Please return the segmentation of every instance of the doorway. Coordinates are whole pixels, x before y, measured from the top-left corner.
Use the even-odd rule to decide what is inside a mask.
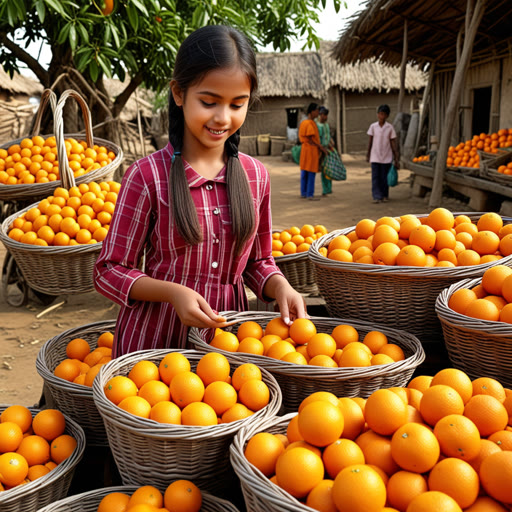
[[[472,134],[489,133],[490,123],[491,104],[492,92],[492,86],[477,88],[473,89],[473,100],[472,123]]]

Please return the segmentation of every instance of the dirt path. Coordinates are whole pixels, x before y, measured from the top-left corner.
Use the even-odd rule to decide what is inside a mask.
[[[344,160],[347,170],[347,181],[333,183],[333,194],[316,202],[305,201],[299,198],[299,167],[292,162],[283,162],[280,157],[260,157],[269,170],[272,182],[272,206],[274,227],[285,229],[295,225],[300,226],[306,223],[323,224],[330,230],[351,226],[364,217],[375,219],[385,215],[394,216],[410,213],[423,213],[429,210],[425,200],[411,196],[409,181],[410,172],[406,170],[399,171],[399,184],[390,191],[389,203],[371,204],[371,176],[368,164],[359,156],[345,155]],[[58,297],[53,304],[63,304],[37,318],[48,308],[32,297],[26,306],[18,308],[10,307],[0,295],[0,395],[4,404],[18,403],[31,406],[39,400],[43,382],[37,372],[35,363],[37,355],[44,342],[68,329],[93,322],[117,317],[117,306],[95,292],[85,294]],[[466,207],[454,200],[446,200],[444,206],[456,211],[465,211]],[[321,182],[317,176],[316,193],[321,195]],[[0,260],[4,259],[5,249],[0,246]]]

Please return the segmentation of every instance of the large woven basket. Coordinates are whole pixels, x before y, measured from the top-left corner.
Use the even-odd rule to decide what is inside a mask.
[[[76,184],[107,180],[112,178],[116,169],[121,165],[123,158],[122,148],[110,141],[93,136],[90,110],[82,96],[74,90],[65,90],[57,103],[54,92],[47,88],[43,93],[39,109],[36,115],[32,136],[39,134],[41,117],[49,101],[54,114],[55,135],[58,151],[59,170],[61,179],[53,182],[42,183],[10,185],[0,184],[0,200],[19,200],[28,199],[37,200],[51,195],[56,187],[62,186],[69,188],[68,174],[73,175],[70,169],[65,147],[64,139],[70,137],[80,140],[84,138],[84,134],[64,134],[63,121],[63,111],[64,105],[68,98],[73,98],[79,103],[84,121],[85,129],[85,139],[89,147],[95,144],[105,147],[116,154],[115,159],[109,164],[103,167],[76,178]],[[0,147],[6,149],[13,144],[17,144],[24,139],[20,138],[1,145]],[[45,139],[52,135],[41,135]],[[68,173],[63,172],[64,168]]]
[[[471,378],[486,377],[491,377],[498,380],[506,387],[512,387],[512,325],[502,322],[493,322],[471,318],[453,311],[448,305],[450,298],[455,291],[462,288],[471,288],[481,283],[481,278],[462,280],[443,290],[439,295],[435,304],[435,310],[441,322],[446,346],[451,363],[456,367],[466,372]]]
[[[81,338],[86,340],[93,350],[96,346],[96,342],[100,334],[107,331],[114,332],[116,320],[106,320],[85,325],[65,331],[46,341],[39,351],[36,360],[36,367],[37,371],[44,381],[44,391],[48,402],[76,421],[84,430],[88,445],[107,446],[108,442],[102,418],[99,413],[93,399],[93,392],[91,387],[67,381],[54,375],[54,371],[58,364],[66,358],[66,344],[74,338]]]
[[[86,492],[68,497],[50,504],[38,510],[37,512],[96,512],[99,504],[104,497],[111,493],[118,492],[131,495],[139,486],[115,486]],[[238,510],[234,505],[227,501],[216,497],[206,492],[202,491],[202,505],[200,510],[203,512],[238,512]]]
[[[480,166],[480,176],[487,179],[509,186],[512,184],[512,176],[500,173],[497,170],[499,166],[504,165],[512,161],[512,152],[508,151],[502,151],[493,158],[490,158],[483,161]]]
[[[300,293],[306,293],[315,296],[319,294],[316,279],[316,269],[309,259],[306,252],[280,256],[274,258],[277,265],[293,288]]]
[[[417,335],[423,341],[434,341],[441,338],[442,330],[434,308],[437,297],[443,289],[462,279],[480,277],[489,268],[498,264],[512,265],[512,255],[496,261],[473,266],[445,267],[390,266],[333,261],[321,255],[318,249],[328,245],[331,240],[340,235],[350,233],[356,227],[351,227],[332,232],[314,241],[308,253],[317,270],[317,282],[320,292],[324,299],[330,316],[354,318],[398,328]],[[454,213],[454,215],[466,215],[475,222],[483,213]],[[509,224],[512,219],[504,217],[504,222]],[[425,213],[416,217],[426,217]]]
[[[5,512],[32,512],[66,496],[72,480],[74,472],[84,453],[86,441],[82,428],[65,414],[66,424],[65,433],[74,437],[77,441],[77,446],[70,456],[49,473],[32,482],[17,486],[9,490],[0,492],[0,511]],[[34,408],[30,408],[33,417],[40,411]],[[0,413],[9,406],[0,404]]]
[[[94,401],[104,421],[110,447],[124,484],[152,484],[158,487],[164,487],[171,479],[182,478],[192,480],[198,487],[222,496],[231,485],[236,485],[235,478],[229,463],[229,446],[235,434],[242,426],[260,422],[275,415],[279,411],[281,404],[281,391],[274,377],[262,368],[263,381],[268,385],[270,392],[270,404],[251,416],[242,420],[207,427],[202,426],[166,425],[129,414],[115,405],[106,398],[104,388],[109,379],[116,375],[127,375],[133,366],[141,360],[148,360],[158,364],[167,353],[180,352],[188,358],[193,371],[203,354],[192,350],[169,350],[161,349],[134,352],[115,359],[103,366],[94,381],[93,388]],[[228,357],[232,371],[245,361],[233,357]]]
[[[281,512],[315,512],[313,509],[300,502],[287,492],[272,482],[255,467],[248,462],[244,454],[245,446],[249,439],[259,432],[264,432],[285,434],[289,422],[297,413],[291,413],[287,415],[270,418],[265,422],[242,428],[236,435],[230,448],[231,464],[240,481],[244,498],[248,512],[266,512],[270,511]]]
[[[416,367],[424,361],[425,355],[422,345],[416,337],[406,332],[365,322],[335,318],[311,317],[319,332],[331,333],[335,326],[342,324],[350,324],[357,330],[362,339],[370,330],[381,330],[388,338],[389,342],[399,345],[404,351],[405,359],[396,363],[360,368],[326,368],[317,366],[301,365],[280,361],[269,357],[251,354],[237,353],[237,357],[253,363],[270,372],[276,379],[282,391],[284,408],[286,412],[296,411],[304,398],[317,391],[329,391],[338,396],[368,396],[377,389],[398,386],[405,386],[410,379]],[[255,321],[264,328],[269,321],[279,315],[275,313],[245,312],[223,312],[229,322],[237,322],[227,329],[236,332],[241,323],[247,321]],[[189,342],[196,350],[205,353],[213,350],[228,356],[232,353],[210,347],[207,342],[210,330],[193,328],[189,335]]]

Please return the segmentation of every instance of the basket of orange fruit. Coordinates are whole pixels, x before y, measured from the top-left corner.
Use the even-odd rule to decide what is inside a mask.
[[[215,353],[204,354],[191,350],[172,350],[159,349],[140,351],[121,356],[102,366],[93,383],[93,398],[104,422],[110,447],[124,484],[151,484],[162,488],[173,478],[191,479],[200,487],[215,494],[223,494],[236,479],[229,464],[229,446],[237,430],[246,424],[257,423],[278,412],[281,405],[281,391],[274,377],[265,370],[234,357]]]
[[[269,371],[279,383],[283,397],[283,407],[286,412],[296,411],[298,406],[307,395],[319,391],[330,391],[342,396],[367,396],[378,388],[404,385],[410,378],[417,367],[424,361],[425,355],[422,345],[416,337],[406,332],[361,321],[334,318],[316,317],[296,319],[291,326],[286,325],[278,314],[254,312],[223,312],[228,322],[235,322],[228,329],[219,330],[212,339],[211,330],[192,328],[189,335],[189,342],[197,350],[204,353],[218,352],[227,356],[233,353],[239,357]]]
[[[512,434],[510,430],[511,394],[497,380],[486,378],[471,379],[459,369],[447,368],[432,376],[419,375],[405,387],[376,390],[366,399],[339,397],[331,393],[315,394],[306,398],[295,413],[268,419],[265,423],[244,427],[236,435],[230,450],[232,464],[240,480],[248,509],[256,511],[297,511],[330,510],[340,512],[378,512],[382,511],[433,512],[455,512],[484,510],[507,511],[512,500]],[[352,402],[350,414],[340,408],[340,402]]]
[[[199,489],[193,482],[186,480],[176,480],[168,485],[163,491],[152,485],[138,486],[134,485],[108,487],[70,496],[41,508],[37,512],[113,512],[122,511],[129,512],[131,508],[143,512],[155,511],[164,512],[182,511],[191,512],[237,512],[237,508],[231,503]],[[135,509],[136,505],[140,505],[139,509]]]
[[[36,369],[44,382],[43,389],[47,403],[57,408],[79,424],[84,431],[88,445],[106,446],[108,442],[103,422],[93,399],[92,383],[101,366],[110,360],[115,326],[115,320],[108,320],[91,323],[75,328],[67,330],[46,341],[38,352],[36,360]]]
[[[480,167],[480,176],[502,184],[508,186],[512,183],[512,151],[507,151],[503,154],[501,154],[492,159],[489,159],[482,163]]]
[[[314,241],[328,232],[324,225],[316,225],[306,224],[301,227],[293,226],[288,229],[273,232],[272,237],[272,254],[276,263],[286,278],[293,288],[302,293],[306,293],[312,295],[318,295],[318,289],[316,284],[315,267],[312,265],[307,256],[307,252]]]
[[[0,146],[0,200],[23,200],[40,198],[51,194],[54,188],[62,185],[69,188],[69,175],[74,177],[77,184],[113,177],[115,170],[122,164],[123,154],[121,147],[109,141],[93,136],[90,111],[84,99],[77,91],[65,90],[57,103],[54,92],[47,88],[43,93],[40,105],[35,120],[33,135],[8,142]],[[64,134],[63,125],[63,110],[66,100],[71,97],[77,101],[81,109],[85,127],[85,136],[80,134]],[[42,115],[49,101],[54,113],[55,135],[38,135]]]
[[[40,410],[19,405],[0,405],[0,510],[7,512],[24,512],[38,509],[66,496],[75,470],[83,455],[85,447],[85,436],[79,425],[56,409],[48,409]]]
[[[441,327],[434,309],[436,298],[443,289],[462,279],[480,277],[489,268],[498,264],[510,264],[512,256],[512,228],[511,219],[492,212],[480,213],[454,213],[444,208],[436,208],[427,214],[382,217],[377,220],[363,219],[354,226],[333,232],[315,241],[308,254],[317,269],[317,283],[330,315],[334,317],[363,318],[368,321],[391,326],[408,331],[427,341],[439,338]]]
[[[481,278],[463,280],[453,284],[441,292],[436,300],[435,309],[442,326],[446,346],[450,360],[456,367],[462,369],[472,377],[483,375],[497,378],[505,385],[512,386],[512,276],[512,267],[499,265],[486,270]]]

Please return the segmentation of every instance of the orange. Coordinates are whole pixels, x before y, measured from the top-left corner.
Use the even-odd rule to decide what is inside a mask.
[[[136,363],[129,372],[128,376],[135,384],[139,389],[146,383],[152,380],[159,380],[160,377],[158,368],[156,364],[150,361],[143,360]]]
[[[375,470],[366,465],[357,464],[345,468],[339,472],[334,481],[332,492],[333,500],[339,512],[381,512],[386,502],[386,488],[384,482]]]
[[[407,512],[431,512],[435,511],[450,512],[462,512],[462,510],[455,500],[446,494],[438,491],[428,491],[412,499],[407,509]]]
[[[342,412],[344,419],[344,425],[342,437],[348,439],[355,439],[363,431],[365,423],[364,416],[360,407],[352,398],[343,397],[338,399],[338,406]]]
[[[219,353],[214,352],[210,352],[201,357],[196,368],[196,373],[202,380],[205,386],[207,386],[215,381],[227,381],[230,374],[230,366],[229,362],[225,356]]]
[[[383,435],[391,435],[401,426],[407,422],[407,406],[399,396],[391,391],[386,389],[380,389],[373,392],[367,400],[365,408],[365,419],[371,429],[377,433]]]
[[[181,411],[177,405],[170,401],[161,401],[154,405],[151,409],[150,413],[149,418],[159,423],[176,424],[181,424]]]
[[[36,414],[33,420],[32,427],[35,434],[40,436],[49,441],[50,441],[63,434],[65,430],[65,417],[59,410],[53,409],[44,409]]]
[[[5,421],[11,421],[20,427],[22,432],[25,433],[29,429],[32,424],[32,414],[29,408],[22,405],[9,405],[0,415],[0,422],[2,423]]]
[[[488,254],[492,254],[497,251],[499,246],[500,240],[497,234],[491,231],[480,231],[473,236],[472,249],[481,255]]]
[[[47,474],[51,471],[50,468],[49,468],[44,465],[34,465],[29,467],[29,472],[28,470],[27,478],[29,481],[33,481]]]
[[[52,441],[50,447],[50,452],[51,458],[55,463],[59,464],[68,458],[74,451],[77,445],[77,441],[71,435],[63,434]]]
[[[387,437],[380,437],[380,438],[372,440],[367,443],[361,448],[365,458],[366,464],[368,464],[378,468],[383,471],[387,478],[390,475],[399,470],[399,467],[393,459],[391,453],[391,440]]]
[[[405,470],[417,473],[423,473],[429,471],[437,463],[440,452],[440,448],[439,443],[435,436],[429,428],[423,425],[416,423],[406,423],[394,432],[391,442],[391,454],[393,458],[400,467]]]
[[[343,349],[343,350],[339,358],[339,367],[366,367],[371,365],[371,355],[367,351],[362,348],[352,346],[352,347]],[[311,364],[311,361],[308,363]]]
[[[512,490],[510,483],[512,480],[512,451],[502,451],[489,455],[482,463],[480,469],[480,480],[483,487],[489,496],[503,503],[512,503]]]
[[[21,484],[27,476],[29,468],[28,464],[24,457],[16,453],[8,452],[0,455],[0,483],[12,487]]]
[[[299,430],[298,423],[298,413],[289,421],[286,432],[287,437],[290,443],[297,441],[304,441],[303,437]]]
[[[263,335],[263,330],[261,326],[257,323],[253,321],[246,321],[241,324],[238,328],[237,333],[237,337],[240,342],[246,337],[251,337],[261,339]]]
[[[434,249],[436,238],[436,234],[434,230],[430,226],[422,224],[411,231],[409,238],[409,243],[412,245],[416,245],[423,249],[425,253],[430,253]]]
[[[169,485],[165,491],[164,496],[164,508],[177,512],[199,512],[202,504],[202,495],[200,489],[193,483],[187,480],[177,480]]]
[[[169,385],[174,376],[181,372],[190,372],[191,367],[188,359],[182,354],[178,352],[171,352],[165,356],[162,360],[159,365],[159,371],[160,377],[162,381]]]
[[[170,401],[170,392],[169,388],[166,384],[161,381],[157,380],[150,380],[143,384],[140,388],[137,396],[144,398],[150,405],[152,407],[157,403],[163,401]]]
[[[205,386],[199,376],[192,372],[180,372],[174,376],[170,384],[170,389],[172,400],[175,403],[182,409],[189,404],[193,402],[200,402],[203,398],[205,390]]]
[[[352,254],[348,251],[343,249],[335,249],[329,253],[327,257],[330,259],[337,261],[346,262],[353,262],[353,258]]]
[[[244,363],[236,368],[232,375],[232,379],[231,383],[236,391],[240,391],[242,385],[251,380],[256,380],[261,381],[262,377],[261,370],[255,365],[251,363]]]
[[[465,512],[509,512],[503,506],[491,498],[487,496],[479,496],[474,503],[474,504],[466,509]]]
[[[494,443],[503,450],[508,451],[512,451],[512,430],[509,429],[497,431],[492,434],[488,437],[488,440]]]
[[[493,212],[489,212],[482,215],[477,222],[477,227],[479,231],[491,231],[498,234],[503,226],[503,221],[502,217],[498,214]]]
[[[470,249],[465,249],[467,250],[463,250],[457,254],[457,262],[458,266],[467,266],[476,265],[480,264],[481,260],[479,253],[474,250]]]
[[[400,266],[426,266],[427,258],[425,252],[421,247],[414,245],[407,245],[400,249],[396,259],[396,264]]]
[[[15,423],[8,421],[0,423],[0,453],[5,452],[15,452],[18,448],[22,441],[23,437],[23,432],[19,425]]]
[[[238,400],[250,410],[255,412],[268,405],[270,398],[270,391],[266,383],[260,380],[252,379],[243,383],[238,392]]]
[[[493,453],[501,451],[501,449],[496,443],[489,439],[481,439],[480,444],[480,449],[478,455],[470,460],[469,463],[475,470],[478,474],[480,469],[481,464],[484,459]]]
[[[420,404],[420,412],[425,422],[433,426],[444,416],[456,414],[462,414],[464,409],[464,404],[462,399],[458,392],[449,386],[440,384],[430,387],[424,391]]]
[[[324,355],[320,354],[316,356],[315,356],[308,361],[307,363],[308,365],[325,367],[330,368],[334,368],[338,367],[338,365],[331,357]]]
[[[42,437],[37,435],[29,435],[24,437],[16,452],[24,457],[29,465],[30,466],[47,463],[50,458],[50,447],[48,441]]]
[[[431,382],[433,379],[433,377],[424,375],[420,375],[410,380],[407,386],[407,387],[413,389],[423,392],[430,387]]]
[[[80,369],[79,362],[75,360],[70,359],[66,359],[57,365],[54,371],[54,375],[67,381],[72,382],[80,373]]]
[[[88,343],[83,339],[79,338],[75,338],[69,342],[66,346],[66,354],[68,358],[73,359],[78,359],[82,362],[86,356],[90,353],[90,347]]]
[[[289,342],[284,340],[280,340],[272,344],[269,348],[266,354],[268,357],[276,359],[281,359],[287,354],[295,351],[295,348],[293,344]]]
[[[480,436],[477,426],[468,418],[458,414],[450,414],[440,419],[436,424],[434,428],[434,434],[438,439],[443,455],[450,457],[454,457],[468,461],[477,456],[480,450]]]
[[[149,418],[151,410],[151,404],[144,398],[140,396],[130,396],[123,399],[118,405],[122,409],[136,416],[145,418]]]
[[[442,249],[454,249],[456,244],[456,240],[455,236],[451,231],[447,230],[440,230],[436,232],[436,238],[435,249],[440,252]]]
[[[400,239],[407,240],[409,237],[412,230],[417,227],[421,225],[421,221],[416,217],[408,218],[403,221],[400,225],[399,235]]]
[[[455,220],[453,214],[448,210],[444,208],[436,208],[430,212],[426,220],[426,224],[432,228],[436,231],[443,230],[447,230],[451,229],[454,225]]]
[[[235,334],[227,331],[223,331],[215,336],[210,343],[211,346],[218,349],[230,352],[236,352],[238,349],[239,341]]]
[[[339,400],[333,393],[324,391],[319,391],[311,394],[304,398],[300,404],[298,410],[299,414],[305,406],[315,401],[321,400],[326,401],[330,403],[335,406],[338,406]]]
[[[343,250],[348,251],[352,243],[350,239],[345,235],[340,235],[331,240],[331,241],[328,246],[328,252],[329,254],[334,251],[337,250]]]
[[[501,238],[499,246],[499,251],[501,255],[506,256],[512,254],[512,234],[509,233]]]
[[[150,485],[144,485],[135,490],[129,499],[128,504],[128,509],[136,505],[141,504],[145,504],[150,505],[156,507],[163,507],[163,496],[161,492],[155,487]]]
[[[512,275],[512,268],[508,267],[504,265],[497,265],[490,268],[485,271],[482,277],[482,281],[481,283],[487,293],[491,295],[501,295],[503,282],[509,275]]]
[[[326,471],[331,478],[335,478],[340,471],[346,467],[356,464],[365,464],[365,458],[362,450],[354,441],[343,438],[337,440],[325,447],[323,451],[322,458]]]
[[[219,417],[230,408],[237,403],[237,393],[232,385],[222,381],[216,381],[207,385],[204,393],[203,402],[211,406]]]
[[[211,406],[203,402],[192,402],[183,408],[181,418],[182,425],[211,426],[218,424],[216,411]]]
[[[275,474],[275,468],[278,457],[283,453],[285,448],[280,439],[273,434],[265,432],[261,432],[254,435],[248,442],[244,451],[244,454],[247,460],[262,472],[265,476],[269,477]]]
[[[338,349],[342,349],[349,343],[359,341],[359,335],[357,330],[351,325],[342,324],[335,327],[331,333],[331,337],[332,336],[336,342],[336,346]]]
[[[455,458],[446,458],[436,464],[430,472],[428,479],[428,484],[429,490],[443,492],[454,499],[458,503],[461,508],[465,509],[474,503],[479,493],[479,476],[470,464],[462,460]]]
[[[485,299],[476,299],[469,304],[465,310],[465,315],[474,318],[490,321],[498,321],[499,319],[500,312],[497,306],[492,302]]]
[[[343,414],[340,408],[326,401],[321,400],[317,400],[308,404],[299,412],[298,419],[298,425],[299,431],[304,440],[312,445],[321,447],[326,446],[334,442],[341,437],[344,426],[344,419]]]
[[[307,449],[311,451],[320,457],[322,456],[322,450],[319,448],[303,440],[299,440],[301,441],[296,441],[289,443],[285,450],[290,450],[297,447],[302,447]]]
[[[279,336],[283,340],[289,337],[289,327],[284,322],[281,317],[276,317],[269,321],[266,326],[264,332],[265,336],[270,334]]]
[[[400,361],[405,359],[405,355],[402,349],[397,345],[392,343],[388,343],[379,348],[378,354],[384,354],[390,357],[396,362]]]
[[[131,497],[126,494],[121,492],[112,492],[103,497],[98,506],[97,512],[126,512],[128,503]]]
[[[327,355],[328,357],[332,357],[337,348],[336,343],[333,337],[328,334],[324,333],[317,333],[312,336],[307,343],[307,349],[308,355],[312,358],[317,355]]]
[[[240,420],[248,417],[254,413],[249,410],[246,406],[240,403],[236,403],[234,406],[229,409],[223,414],[221,419],[223,423],[227,423]]]
[[[456,312],[464,315],[467,308],[469,304],[477,299],[477,295],[473,290],[465,288],[460,288],[452,293],[449,299],[448,303],[448,307],[449,307]]]
[[[291,352],[287,353],[282,357],[279,359],[282,361],[295,364],[306,365],[308,364],[308,361],[304,355],[303,356],[300,352],[294,351],[296,352]]]
[[[376,222],[370,219],[362,219],[356,224],[355,229],[356,234],[359,239],[366,239],[374,234],[375,229],[376,225]]]
[[[468,417],[478,428],[481,437],[487,437],[500,430],[504,430],[508,423],[509,416],[507,411],[503,404],[497,399],[492,396],[480,394],[472,397],[465,406],[464,412],[464,416]]]
[[[253,337],[247,337],[240,341],[237,352],[244,353],[254,354],[259,355],[264,355],[264,346],[262,342],[258,339]]]
[[[266,356],[269,349],[271,345],[282,339],[279,336],[275,335],[266,335],[262,337],[260,341],[262,342],[264,349],[264,356],[265,354]]]
[[[506,301],[510,303],[511,301],[512,303],[512,276],[506,277],[502,284],[502,294]]]
[[[102,364],[97,363],[99,364],[94,365],[89,369],[85,375],[84,383],[83,383],[85,386],[92,387],[92,386],[94,379],[98,373],[101,368]]]
[[[316,327],[312,321],[306,318],[297,318],[291,325],[289,330],[289,334],[295,343],[300,344],[304,344],[308,342],[317,332]]]
[[[428,491],[428,487],[425,477],[417,473],[406,471],[398,471],[390,476],[386,487],[387,491],[387,500],[389,504],[399,511],[405,511],[410,502],[417,496]]]
[[[329,512],[337,512],[332,499],[332,493],[333,481],[328,479],[324,479],[313,488],[309,493],[306,500],[306,506],[318,510]]]
[[[323,480],[324,472],[324,466],[321,458],[310,450],[302,447],[296,447],[284,451],[278,458],[276,464],[276,476],[278,485],[295,497],[300,498],[307,496],[310,491],[319,483]]]
[[[473,395],[483,394],[493,396],[501,402],[505,400],[506,396],[505,391],[503,387],[500,382],[495,379],[488,377],[481,377],[476,379],[472,381],[473,389]]]
[[[107,398],[117,405],[125,398],[131,396],[136,396],[138,391],[137,387],[133,381],[127,377],[118,375],[112,378],[107,382],[104,388],[104,391]]]
[[[103,347],[112,348],[113,346],[114,335],[110,332],[104,332],[98,337],[97,342],[97,347]]]
[[[389,342],[386,335],[380,331],[369,331],[364,337],[363,342],[371,351],[374,355],[383,347]]]
[[[473,389],[471,380],[466,373],[458,369],[452,368],[446,368],[439,371],[433,378],[430,385],[432,386],[440,384],[446,385],[451,387],[457,391],[466,405],[473,393]]]
[[[386,224],[380,224],[375,230],[372,240],[372,247],[374,250],[383,243],[390,243],[395,244],[398,242],[399,238],[397,230],[390,226]]]
[[[384,242],[375,247],[372,257],[375,264],[386,265],[395,265],[398,256],[401,250],[397,244],[393,242]]]

